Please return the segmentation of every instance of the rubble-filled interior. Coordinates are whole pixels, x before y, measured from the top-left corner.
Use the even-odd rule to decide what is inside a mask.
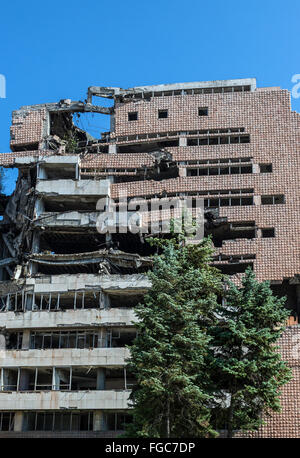
[[[204,235],[211,236],[215,249],[212,264],[237,282],[248,265],[253,268],[259,280],[269,280],[274,292],[280,296],[286,295],[292,318],[288,324],[297,325],[300,308],[299,198],[297,188],[299,177],[299,158],[295,156],[299,115],[291,111],[288,91],[275,88],[257,88],[255,79],[244,79],[138,87],[130,89],[89,87],[86,101],[61,100],[57,102],[23,107],[13,113],[11,132],[11,153],[0,154],[0,166],[19,169],[16,187],[12,196],[0,195],[1,233],[0,286],[0,349],[6,353],[0,367],[0,436],[51,433],[64,431],[74,437],[79,431],[104,437],[113,436],[129,421],[128,397],[135,380],[125,370],[128,348],[136,336],[134,309],[150,286],[146,273],[152,266],[151,256],[157,251],[147,241],[149,233],[124,231],[121,212],[124,192],[126,204],[134,198],[142,210],[138,226],[150,229],[150,217],[155,217],[159,228],[168,217],[159,207],[153,212],[152,203],[160,200],[192,198],[193,213],[204,202]],[[86,113],[109,115],[111,130],[93,137],[75,124],[74,117]],[[118,231],[99,231],[98,220],[108,208],[116,212]],[[93,104],[95,97],[112,101],[110,106]],[[104,207],[98,204],[99,199],[113,202]],[[135,209],[129,209],[129,219],[134,213]]]

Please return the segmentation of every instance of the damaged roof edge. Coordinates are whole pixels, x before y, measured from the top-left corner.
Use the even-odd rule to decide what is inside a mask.
[[[116,96],[122,96],[137,92],[156,92],[174,90],[194,89],[201,88],[221,87],[232,86],[250,86],[253,92],[256,88],[256,78],[247,78],[243,79],[216,80],[212,81],[203,81],[183,83],[178,83],[164,84],[145,86],[137,86],[132,88],[124,89],[117,87],[106,87],[90,86],[88,89],[88,97],[87,99],[88,103],[92,103],[92,96],[97,96],[105,98],[113,98]]]
[[[73,101],[69,99],[64,99],[56,103],[51,103],[39,104],[35,105],[21,106],[19,110],[15,110],[12,114],[24,111],[32,111],[36,110],[45,109],[50,112],[68,112],[72,113],[79,112],[91,112],[109,115],[113,113],[113,107],[104,107],[96,105],[92,105],[91,103],[87,103],[80,101]]]
[[[92,104],[92,97],[95,96],[112,99],[136,93],[149,92],[155,92],[175,90],[195,89],[202,88],[234,86],[250,86],[250,90],[253,91],[256,89],[256,78],[247,78],[243,79],[238,79],[222,80],[181,83],[163,84],[147,86],[138,86],[131,88],[125,89],[118,87],[112,87],[92,86],[88,87],[86,102],[80,101],[73,101],[70,99],[63,99],[56,103],[49,103],[24,106],[14,112],[39,110],[43,108],[50,112],[69,112],[73,113],[78,112],[91,112],[111,115],[114,111],[114,107],[105,107]]]

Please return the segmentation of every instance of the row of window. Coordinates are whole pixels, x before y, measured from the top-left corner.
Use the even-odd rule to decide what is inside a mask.
[[[176,162],[178,166],[183,165],[195,165],[214,164],[219,164],[238,163],[242,163],[246,162],[247,163],[251,162],[252,157],[239,157],[235,158],[220,158],[201,160],[192,160]]]
[[[253,205],[253,196],[249,197],[242,197],[214,198],[204,199],[204,207],[209,208],[229,206],[236,206]],[[261,196],[261,204],[264,205],[285,204],[284,195],[273,195],[271,196]]]
[[[107,348],[116,347],[123,347],[131,344],[136,335],[135,330],[121,330],[109,329],[102,335],[100,330],[95,331],[83,330],[61,331],[39,332],[38,331],[30,333],[30,349],[71,348],[92,348],[103,347]],[[9,334],[7,349],[22,349],[23,332],[18,332]]]
[[[203,176],[220,175],[237,174],[241,174],[252,173],[252,165],[247,165],[249,166],[240,166],[222,167],[218,167],[196,168],[191,168],[187,169],[187,176]]]
[[[137,92],[130,94],[130,93],[125,95],[124,98],[129,99],[150,99],[154,97],[164,97],[182,95],[188,95],[211,94],[225,94],[239,92],[247,92],[251,91],[251,85],[240,85],[238,86],[225,86],[201,88],[187,89],[181,89],[165,91]]]
[[[187,146],[195,146],[212,145],[216,145],[235,144],[250,143],[250,136],[248,135],[240,135],[234,136],[228,135],[230,136],[213,136],[209,137],[189,138],[187,140]]]
[[[194,176],[221,175],[238,174],[242,174],[253,173],[253,165],[234,166],[230,166],[224,167],[225,166],[217,167],[193,168],[187,168],[187,176]],[[272,172],[272,164],[260,164],[260,173],[268,173]]]
[[[159,109],[158,112],[158,119],[165,119],[169,117],[168,114],[168,110],[166,109]],[[133,111],[135,112],[128,112],[128,121],[137,121],[138,119],[138,111]],[[198,116],[208,116],[208,107],[199,107],[198,110]]]
[[[58,412],[26,412],[24,420],[24,425],[28,431],[93,431],[93,422],[94,414],[91,410],[90,412],[64,412],[66,413]],[[107,430],[114,431],[123,430],[125,425],[131,421],[131,416],[123,413],[113,413],[104,413],[104,421]]]
[[[25,412],[23,421],[22,430],[25,431],[93,431],[94,416],[94,411],[80,412],[73,411],[69,412],[62,412],[56,411],[50,412],[34,411],[32,412]],[[124,430],[124,426],[131,421],[131,416],[120,412],[104,413],[104,422],[107,430],[114,431]],[[0,412],[0,431],[14,431],[14,422],[15,412]]]
[[[185,131],[173,131],[163,132],[147,133],[115,137],[114,141],[118,142],[142,140],[153,139],[168,137],[177,137],[191,135],[209,135],[213,134],[240,133],[245,132],[245,127],[233,127],[231,128],[209,129],[201,129]]]
[[[196,168],[187,168],[187,176],[217,175],[239,174],[248,173],[253,173],[253,165],[251,164],[242,166],[220,167]],[[110,174],[114,173],[127,174],[136,174],[141,169],[135,168],[111,168],[104,168],[102,169],[98,169],[96,173],[103,174]],[[272,173],[272,164],[259,164],[260,169],[260,173]],[[211,160],[213,161],[198,161],[199,165],[201,163],[210,163],[215,164],[218,160]],[[249,162],[242,159],[233,160],[233,163]],[[192,165],[192,163],[197,161],[189,161],[186,165]],[[176,162],[179,167],[183,165],[181,162]],[[221,159],[218,163],[222,163]],[[226,161],[229,162],[229,160]]]

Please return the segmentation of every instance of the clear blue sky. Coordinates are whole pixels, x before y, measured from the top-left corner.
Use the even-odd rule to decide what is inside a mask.
[[[235,0],[220,1],[181,0],[125,0],[106,1],[98,0],[54,0],[46,2],[32,0],[22,1],[15,0],[1,3],[0,54],[0,74],[5,74],[7,85],[7,99],[0,99],[0,152],[9,152],[9,129],[11,118],[11,111],[23,105],[57,101],[63,98],[84,100],[88,85],[104,85],[127,87],[137,85],[252,77],[256,77],[258,86],[278,86],[289,89],[293,86],[291,79],[293,74],[300,74],[300,45],[299,34],[300,0],[253,0],[248,2]],[[108,129],[108,121],[99,116],[82,125],[95,131]],[[8,192],[12,190],[12,174],[6,179],[6,188]],[[300,111],[300,98],[292,101],[294,110]]]

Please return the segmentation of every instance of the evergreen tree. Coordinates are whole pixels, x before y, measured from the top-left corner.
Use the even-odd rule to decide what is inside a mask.
[[[279,394],[279,388],[290,379],[290,371],[278,352],[275,344],[282,331],[289,312],[284,307],[285,298],[280,299],[274,296],[268,282],[259,283],[249,267],[242,281],[242,287],[237,287],[230,281],[225,300],[219,307],[219,323],[211,329],[213,347],[212,356],[210,360],[209,369],[214,379],[216,390],[215,394],[214,425],[217,429],[227,429],[227,437],[232,437],[234,430],[257,430],[262,423],[262,412],[280,411]]]
[[[130,348],[131,352],[128,368],[138,381],[131,394],[133,406],[133,423],[127,426],[125,436],[130,437],[209,437],[215,434],[210,425],[210,379],[206,364],[210,341],[207,330],[215,321],[215,313],[217,306],[217,297],[222,293],[222,275],[215,269],[209,266],[212,253],[211,241],[205,240],[198,245],[185,244],[185,239],[181,238],[160,242],[155,239],[153,243],[159,244],[162,251],[160,255],[155,255],[153,271],[148,274],[153,286],[145,296],[143,303],[136,307],[135,312],[139,321],[136,326],[139,334]]]

